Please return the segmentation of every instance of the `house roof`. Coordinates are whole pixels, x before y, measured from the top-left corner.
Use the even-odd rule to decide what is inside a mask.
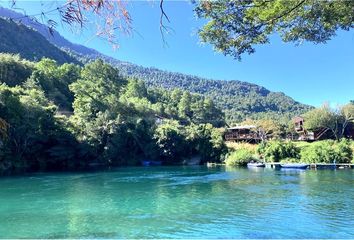
[[[237,126],[228,128],[228,130],[243,129],[251,129],[258,128],[254,125],[239,125],[241,126]]]
[[[294,117],[293,121],[296,122],[304,121],[305,120],[301,117],[299,116],[295,116],[297,117]]]

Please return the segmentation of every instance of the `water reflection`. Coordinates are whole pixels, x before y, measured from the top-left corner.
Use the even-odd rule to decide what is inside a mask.
[[[171,167],[158,167],[154,168],[125,168],[107,172],[80,174],[44,174],[23,178],[12,178],[0,179],[0,237],[13,238],[207,238],[353,238],[354,211],[352,207],[354,194],[353,189],[354,177],[353,170],[334,171],[292,170],[283,171],[266,168],[239,168]]]

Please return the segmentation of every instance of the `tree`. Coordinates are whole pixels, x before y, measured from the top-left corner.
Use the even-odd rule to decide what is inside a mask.
[[[339,138],[338,133],[338,127],[339,127],[338,123],[337,114],[329,107],[330,106],[326,104],[322,106],[322,107],[311,110],[303,115],[305,121],[304,122],[304,127],[306,130],[313,131],[320,130],[331,131],[334,136],[338,139]]]
[[[187,143],[184,136],[183,130],[181,125],[179,125],[177,121],[169,121],[164,124],[157,127],[154,134],[154,138],[159,149],[160,156],[164,162],[171,164],[175,164],[181,162],[182,158],[189,155],[190,147]]]
[[[23,85],[29,89],[34,88],[43,90],[47,98],[55,103],[59,108],[59,110],[65,110],[72,111],[72,106],[74,99],[73,93],[69,89],[69,85],[74,82],[79,78],[80,74],[80,67],[76,65],[66,63],[62,65],[58,65],[56,61],[46,58],[44,58],[35,65],[35,69],[29,79]]]
[[[343,123],[342,122],[341,136],[344,136],[346,131],[348,127],[352,127],[354,126],[349,126],[354,123],[354,103],[352,102],[351,102],[345,105],[340,108],[340,114],[342,115]]]
[[[0,115],[6,123],[6,137],[1,139],[1,152],[5,153],[0,156],[0,171],[5,170],[37,170],[60,169],[77,168],[84,159],[83,155],[79,154],[82,149],[71,133],[67,131],[65,122],[56,118],[55,113],[56,107],[46,99],[42,91],[35,89],[24,89],[18,86],[11,88],[0,84]]]
[[[222,156],[226,154],[227,150],[223,138],[222,134],[219,130],[215,128],[210,124],[197,124],[199,125],[192,124],[186,128],[186,138],[189,143],[188,145],[192,147],[192,154],[196,154],[200,155],[201,159],[201,163],[210,162],[220,162]]]
[[[183,92],[182,96],[178,104],[178,113],[180,117],[189,119],[192,115],[191,108],[191,94],[188,92]]]
[[[127,97],[141,98],[145,98],[148,96],[147,89],[143,81],[133,78],[134,79],[129,79],[129,81],[124,94]]]
[[[338,140],[345,136],[345,134],[349,127],[352,127],[351,124],[354,123],[354,104],[350,103],[343,106],[339,106],[335,109],[332,109],[326,104],[319,108],[310,111],[304,114],[304,120],[305,118],[304,126],[306,130],[314,131],[315,130],[321,130],[321,129],[330,131],[337,140]]]
[[[7,130],[9,126],[7,122],[4,119],[0,118],[0,141],[5,140],[5,139],[7,136]]]
[[[33,63],[22,59],[18,56],[20,55],[3,54],[4,53],[0,54],[0,83],[5,83],[9,86],[16,86],[21,84],[26,81],[28,77],[30,77],[34,67]]]
[[[277,0],[273,1],[265,0],[219,0],[215,1],[196,1],[196,6],[195,11],[198,17],[210,20],[198,31],[202,41],[213,45],[216,50],[240,60],[242,54],[246,53],[250,54],[255,52],[254,46],[258,44],[264,44],[269,43],[269,36],[275,32],[279,33],[284,42],[294,42],[298,44],[304,41],[308,41],[316,43],[324,43],[334,37],[338,29],[349,30],[354,26],[354,1],[336,1],[326,0],[322,1],[304,0]]]
[[[103,141],[116,123],[116,121],[121,121],[120,114],[123,110],[122,105],[119,100],[123,88],[127,83],[126,79],[120,76],[118,70],[100,60],[97,60],[86,65],[82,70],[80,75],[80,79],[70,85],[69,88],[74,94],[75,99],[73,103],[74,113],[72,120],[80,132],[81,139],[90,139],[96,141]]]

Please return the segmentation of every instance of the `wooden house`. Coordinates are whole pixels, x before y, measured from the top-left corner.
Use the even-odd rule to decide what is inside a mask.
[[[354,139],[354,123],[350,122],[352,123],[349,123],[345,131],[344,132],[344,137],[350,139]]]
[[[236,141],[255,142],[260,142],[263,138],[264,140],[264,135],[256,126],[252,125],[242,125],[244,126],[239,126],[227,128],[226,132],[224,136],[225,140],[228,141]]]
[[[298,116],[293,119],[294,123],[294,127],[297,134],[299,135],[298,140],[303,141],[313,141],[331,138],[333,137],[332,134],[330,134],[327,128],[323,128],[313,131],[309,131],[305,129],[304,124],[305,121],[303,117]]]

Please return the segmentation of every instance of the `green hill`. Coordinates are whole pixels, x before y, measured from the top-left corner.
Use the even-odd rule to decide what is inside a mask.
[[[245,82],[235,80],[231,81],[217,80],[213,80],[185,74],[159,70],[159,69],[140,66],[135,64],[124,62],[99,53],[95,54],[91,53],[88,48],[75,44],[71,46],[58,32],[55,32],[54,37],[60,37],[60,41],[55,41],[53,37],[43,33],[43,25],[39,25],[32,24],[30,28],[18,23],[8,20],[0,19],[0,52],[18,53],[24,58],[31,60],[38,60],[45,56],[55,60],[59,63],[69,62],[76,63],[80,62],[85,63],[98,58],[101,58],[117,67],[122,75],[130,77],[135,77],[144,80],[148,87],[160,87],[169,89],[173,89],[177,88],[195,93],[201,94],[214,100],[218,107],[224,111],[226,115],[226,119],[229,123],[241,121],[248,118],[258,119],[263,118],[284,119],[282,120],[287,121],[292,117],[307,111],[313,107],[298,102],[281,92],[272,92],[261,86]],[[31,28],[38,26],[42,28],[37,31]],[[61,49],[54,44],[61,46]]]
[[[133,76],[146,81],[147,85],[151,87],[163,87],[169,89],[178,88],[207,96],[214,100],[218,106],[226,113],[226,117],[229,122],[238,122],[248,118],[252,118],[256,119],[263,118],[282,118],[287,119],[307,111],[313,107],[300,103],[281,92],[272,92],[261,86],[245,82],[234,80],[231,81],[206,79],[195,76],[172,72],[164,71],[154,68],[147,68],[131,64],[125,64],[120,62],[116,64],[122,73],[129,76]]]
[[[37,61],[44,57],[48,57],[54,59],[59,63],[64,63],[69,62],[78,63],[78,61],[67,53],[47,41],[47,39],[38,32],[21,24],[8,19],[0,18],[0,52],[18,54],[20,54],[22,58]]]

